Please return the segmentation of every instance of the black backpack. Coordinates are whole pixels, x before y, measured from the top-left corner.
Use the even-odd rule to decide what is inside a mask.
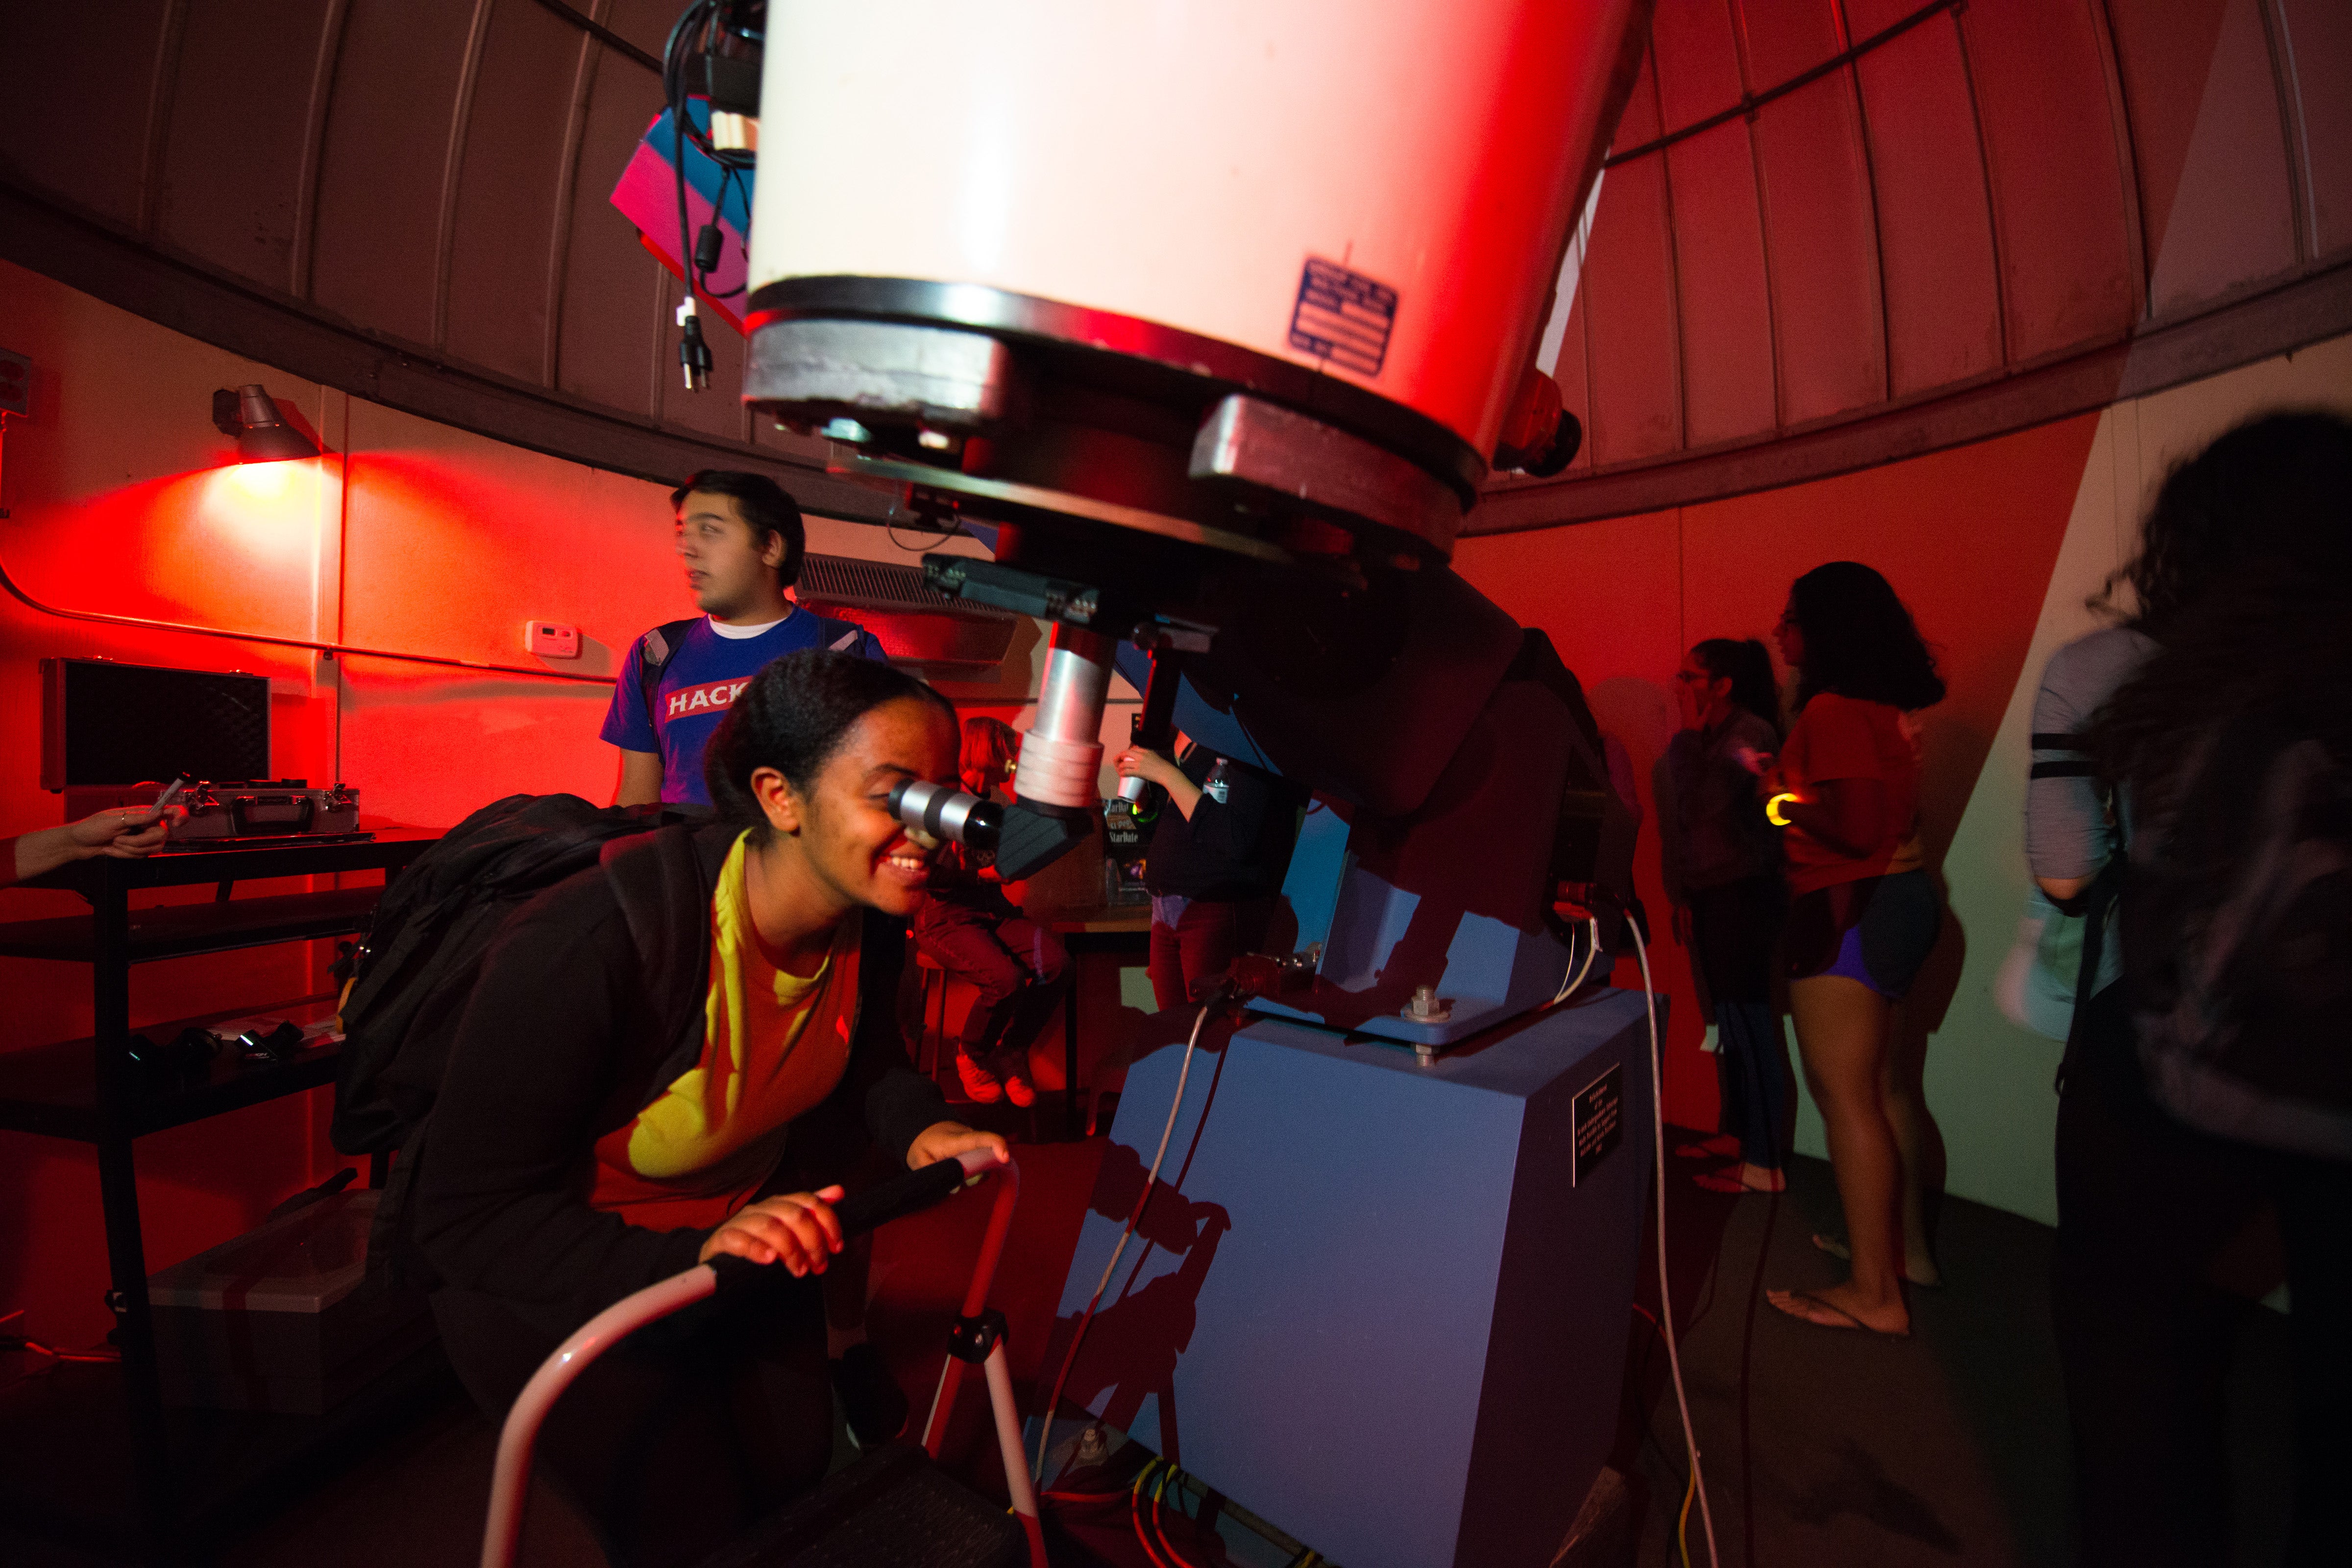
[[[429,1110],[447,1065],[452,1042],[490,942],[507,919],[538,893],[597,863],[607,843],[687,818],[674,806],[598,807],[577,796],[515,795],[477,810],[394,878],[380,901],[341,1010],[346,1037],[338,1066],[331,1142],[344,1154],[379,1153],[404,1147]]]
[[[639,689],[646,715],[658,734],[658,724],[656,718],[657,689],[661,676],[690,630],[701,617],[697,616],[666,623],[645,633],[639,640]]]
[[[2334,1159],[2352,1158],[2352,1050],[2344,1035],[2352,1009],[2352,763],[2316,735],[2290,704],[2246,706],[2186,760],[2185,787],[2162,821],[2136,835],[2120,902],[2125,974],[2139,1050],[2153,1095],[2178,1117],[2206,1131],[2255,1144]]]

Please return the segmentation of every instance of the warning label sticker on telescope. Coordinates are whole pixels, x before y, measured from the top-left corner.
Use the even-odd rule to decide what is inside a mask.
[[[1621,1144],[1622,1132],[1622,1065],[1612,1065],[1606,1072],[1575,1095],[1573,1112],[1573,1148],[1571,1185],[1581,1182],[1601,1160]]]
[[[1292,348],[1323,358],[1342,368],[1372,378],[1381,371],[1398,305],[1397,291],[1341,265],[1310,256],[1305,263],[1287,339]]]

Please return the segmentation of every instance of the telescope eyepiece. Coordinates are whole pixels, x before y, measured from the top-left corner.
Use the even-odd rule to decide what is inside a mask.
[[[893,788],[887,804],[903,824],[931,837],[984,850],[995,847],[1003,820],[1003,808],[995,803],[959,789],[924,780],[907,780]]]

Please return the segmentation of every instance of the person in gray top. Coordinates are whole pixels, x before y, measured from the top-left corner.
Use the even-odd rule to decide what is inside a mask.
[[[2091,1567],[2181,1568],[2231,1561],[2231,1459],[2223,1389],[2244,1305],[2217,1284],[2217,1267],[2269,1209],[2292,1295],[2292,1366],[2256,1397],[2294,1401],[2295,1492],[2283,1562],[2352,1563],[2352,1515],[2343,1506],[2352,1445],[2352,1158],[2282,1134],[2349,1101],[2343,1028],[2352,749],[2352,420],[2331,411],[2283,411],[2247,420],[2170,469],[2146,515],[2138,554],[2116,575],[2133,589],[2129,630],[2084,638],[2055,658],[2034,724],[2040,763],[2074,763],[2062,738],[2087,730],[2079,767],[2036,767],[2028,824],[2033,872],[2045,894],[2123,925],[2121,981],[2082,986],[2062,1074],[2055,1150],[2059,1223],[2053,1252],[2052,1310],[2072,1421],[2081,1561]],[[2221,1103],[2210,1046],[2226,1026],[2252,1048],[2229,1061],[2236,1100]],[[2090,809],[2099,777],[2114,781],[2116,826]],[[2121,859],[2116,905],[2084,879]],[[2329,793],[2273,793],[2274,784],[2323,780]]]
[[[2056,650],[2046,666],[2032,713],[2032,755],[2026,809],[2026,850],[2032,871],[2044,893],[2062,907],[2078,897],[2122,845],[2122,824],[2110,808],[2110,793],[2088,756],[2088,732],[2096,715],[2155,651],[2156,642],[2134,625],[2115,625],[2097,630]]]
[[[1676,939],[1690,951],[1714,1008],[1722,1131],[1738,1137],[1741,1163],[1736,1173],[1701,1178],[1702,1184],[1732,1191],[1781,1191],[1794,1089],[1786,1045],[1770,992],[1771,971],[1787,903],[1778,837],[1765,818],[1754,781],[1779,747],[1778,698],[1769,657],[1759,642],[1713,638],[1693,647],[1675,677],[1682,729],[1670,742],[1664,763],[1670,787],[1661,810],[1663,855]]]
[[[2090,731],[2109,699],[2137,673],[2158,645],[2134,625],[2113,625],[2070,642],[2050,656],[2032,715],[2032,756],[2024,820],[2027,858],[2034,881],[2018,948],[2004,966],[2000,985],[2002,1006],[2015,1021],[2062,1041],[2073,1032],[2085,931],[2081,916],[2095,878],[2124,852],[2125,826],[2118,802],[2089,752]],[[2106,990],[2122,973],[2121,947],[2112,921],[2103,920],[2092,994]]]

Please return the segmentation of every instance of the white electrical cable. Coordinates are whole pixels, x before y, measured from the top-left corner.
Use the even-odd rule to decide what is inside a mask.
[[[1140,1220],[1164,1160],[1183,1102],[1191,1063],[1202,1028],[1221,1000],[1213,996],[1202,1009],[1188,1038],[1169,1116],[1139,1197],[1129,1217],[1097,1288],[1081,1319],[1049,1399],[1040,1414],[1040,1433],[1034,1472],[1035,1483],[1042,1486],[1045,1462],[1055,1406],[1088,1323],[1108,1288],[1123,1251]]]
[[[1599,952],[1597,917],[1588,917],[1587,925],[1588,952],[1581,968],[1576,969],[1572,977],[1565,980],[1549,1005],[1556,1005],[1569,996],[1582,984],[1591,969]],[[1573,935],[1571,931],[1570,955],[1573,959]]]
[[[1669,1291],[1664,1212],[1666,1173],[1663,1130],[1663,1088],[1662,1048],[1656,1018],[1655,997],[1645,950],[1637,923],[1629,917],[1625,924],[1633,936],[1643,977],[1644,1003],[1650,1038],[1653,1084],[1654,1150],[1656,1164],[1657,1231],[1657,1268],[1661,1297],[1659,1328],[1668,1352],[1670,1370],[1685,1433],[1693,1488],[1697,1496],[1711,1568],[1719,1568],[1709,1503],[1680,1368]]]

